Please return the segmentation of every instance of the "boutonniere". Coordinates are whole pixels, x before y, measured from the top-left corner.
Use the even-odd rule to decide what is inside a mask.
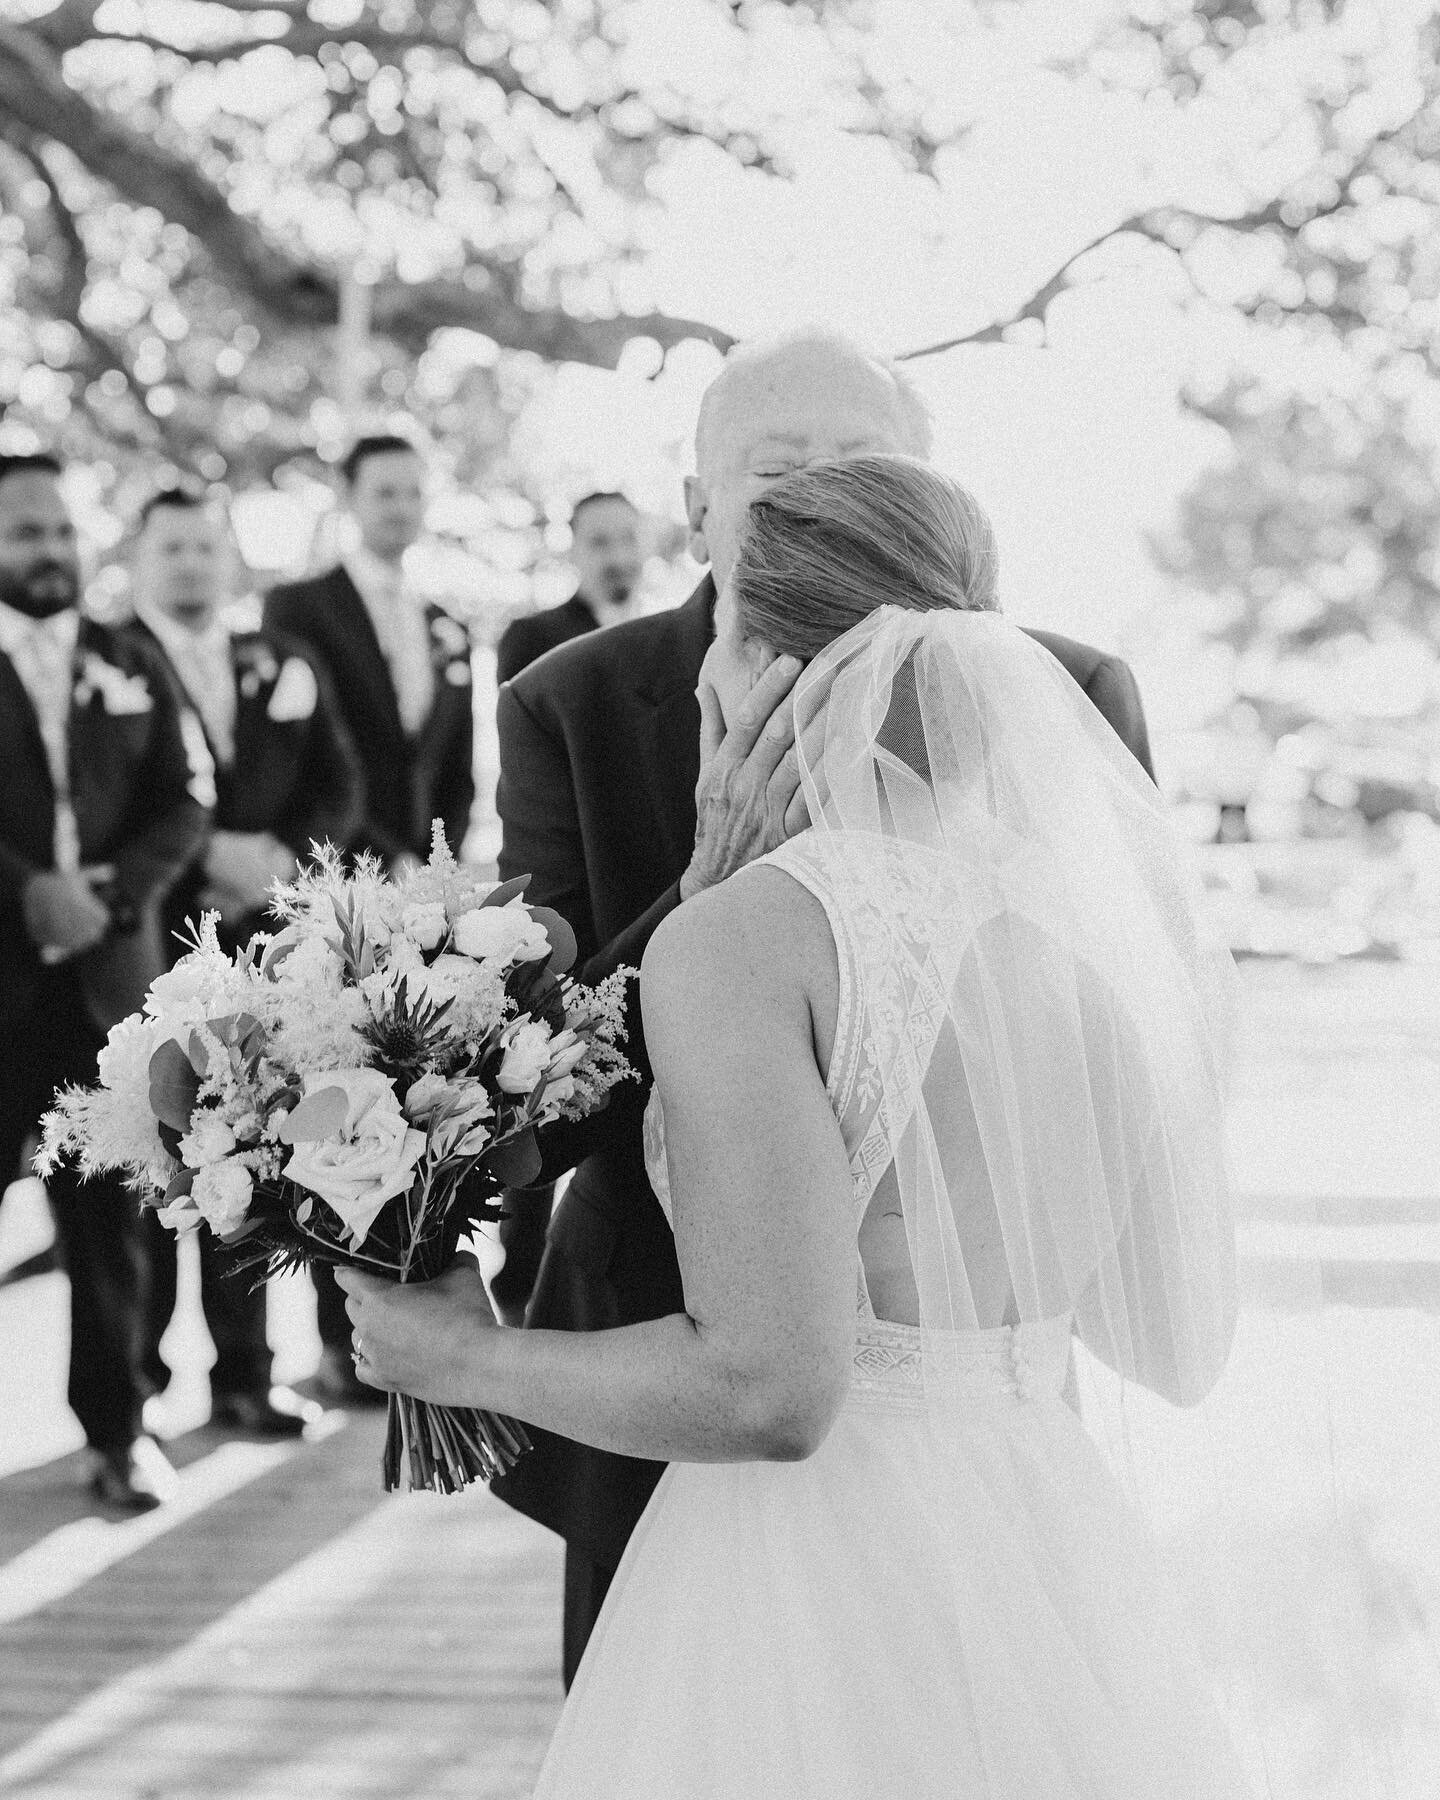
[[[150,688],[143,675],[129,673],[106,661],[93,651],[88,650],[83,653],[74,690],[74,703],[80,707],[86,706],[98,694],[106,714],[115,717],[144,715],[153,710],[154,702]]]
[[[267,646],[245,646],[239,650],[237,660],[240,666],[239,679],[239,691],[243,698],[253,699],[263,686],[276,680],[280,666]]]
[[[468,659],[471,647],[469,634],[465,627],[449,615],[442,612],[437,612],[431,615],[432,649],[438,662],[449,662],[463,655]]]
[[[469,686],[472,679],[470,659],[472,646],[469,633],[465,626],[446,613],[438,611],[431,615],[431,640],[433,660],[447,683],[453,686]]]
[[[267,716],[274,722],[299,722],[312,717],[318,703],[318,686],[315,675],[309,663],[299,657],[289,657],[280,668],[278,678],[267,707]]]

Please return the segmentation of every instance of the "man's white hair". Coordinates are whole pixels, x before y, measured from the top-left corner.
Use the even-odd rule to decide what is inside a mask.
[[[732,347],[721,370],[703,394],[696,425],[695,442],[696,468],[703,471],[723,396],[736,377],[797,350],[820,350],[865,363],[892,385],[896,412],[902,427],[904,452],[926,461],[931,454],[933,429],[929,409],[910,375],[900,365],[880,357],[840,331],[825,326],[803,326],[770,336],[744,341]]]

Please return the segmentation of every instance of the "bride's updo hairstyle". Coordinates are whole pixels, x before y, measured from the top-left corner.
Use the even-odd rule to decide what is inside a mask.
[[[743,635],[807,662],[882,605],[913,610],[997,611],[997,550],[991,523],[973,496],[948,477],[915,458],[873,454],[849,460],[818,463],[778,480],[749,506],[746,530],[733,576],[733,591]]]

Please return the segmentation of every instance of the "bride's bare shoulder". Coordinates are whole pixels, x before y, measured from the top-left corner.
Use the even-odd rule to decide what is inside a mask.
[[[669,914],[651,937],[642,963],[642,984],[716,982],[751,996],[784,988],[816,994],[831,983],[836,959],[830,926],[821,903],[802,884],[774,865],[759,863],[696,896]]]

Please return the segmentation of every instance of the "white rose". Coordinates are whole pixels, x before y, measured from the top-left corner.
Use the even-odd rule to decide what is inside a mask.
[[[244,1223],[253,1191],[252,1175],[245,1165],[231,1161],[211,1164],[198,1172],[191,1189],[191,1198],[200,1215],[217,1235],[228,1235]]]
[[[148,1095],[149,1063],[160,1040],[160,1033],[152,1022],[137,1015],[130,1015],[112,1027],[98,1057],[98,1075],[103,1086],[112,1090],[134,1091],[137,1087]]]
[[[549,954],[549,939],[544,930],[522,906],[511,904],[501,907],[481,907],[464,913],[454,924],[455,947],[465,956],[477,961],[496,959],[505,964],[535,961]]]
[[[192,1118],[190,1131],[180,1140],[180,1152],[182,1160],[188,1167],[199,1168],[219,1162],[236,1150],[237,1140],[232,1128],[215,1112],[197,1112]]]
[[[212,959],[196,951],[184,956],[169,970],[158,976],[152,983],[144,1003],[146,1014],[158,1018],[171,1011],[186,1009],[190,1001],[208,1001],[214,986],[216,973]],[[228,963],[223,972],[228,974]]]
[[[434,949],[446,935],[448,928],[444,905],[440,902],[405,905],[402,915],[402,924],[405,934],[424,950]]]
[[[306,1075],[306,1094],[329,1088],[342,1088],[347,1098],[346,1119],[339,1135],[295,1145],[283,1170],[285,1176],[326,1202],[341,1220],[354,1243],[363,1242],[385,1202],[409,1188],[415,1168],[426,1150],[426,1135],[409,1127],[390,1079],[376,1069],[363,1068]]]
[[[507,1029],[505,1040],[506,1047],[497,1079],[498,1086],[506,1092],[522,1096],[530,1093],[548,1069],[551,1034],[549,1026],[542,1021],[527,1021]]]

